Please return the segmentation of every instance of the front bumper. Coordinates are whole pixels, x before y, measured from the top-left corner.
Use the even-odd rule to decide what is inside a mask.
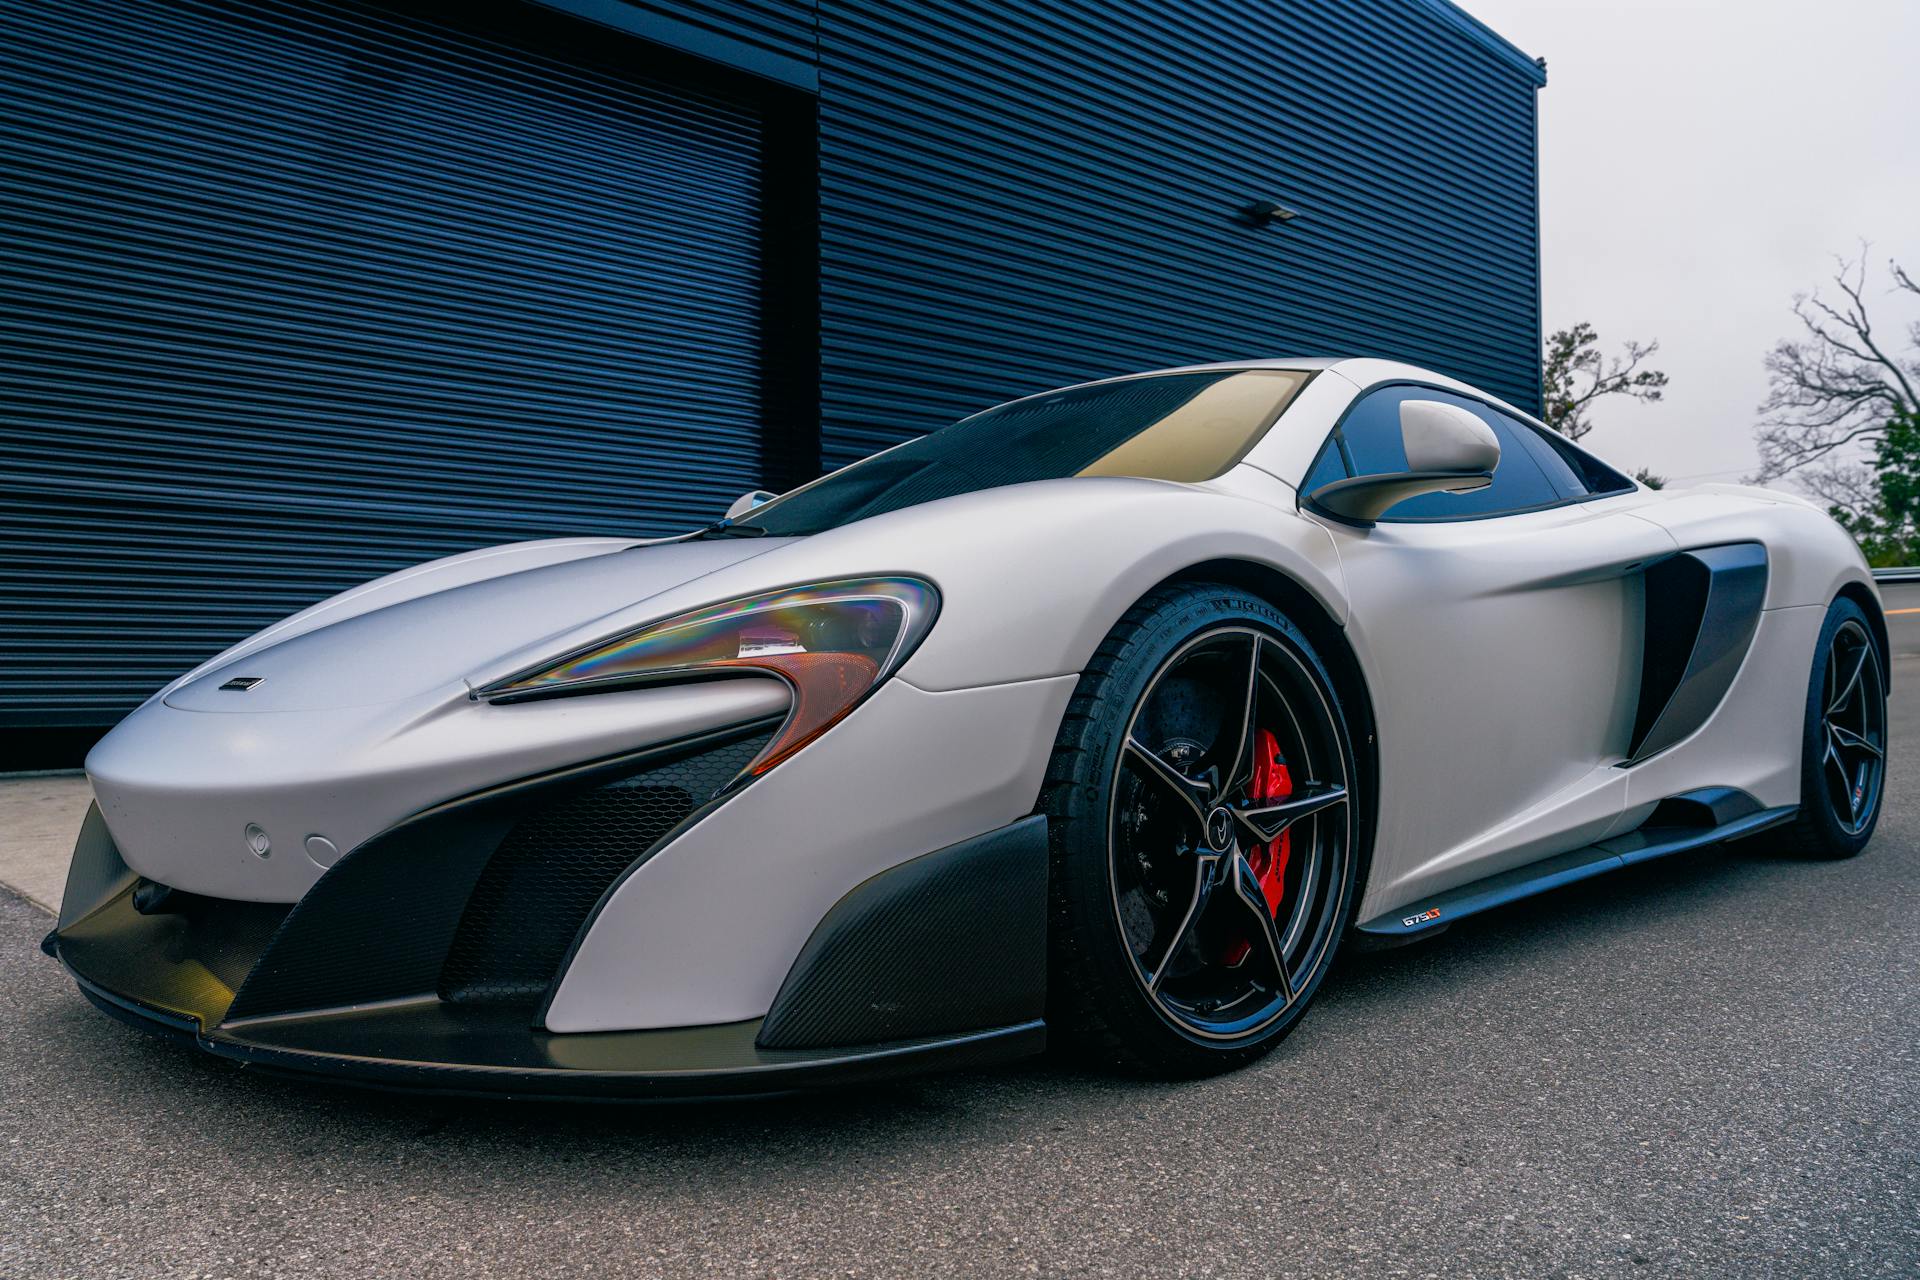
[[[665,833],[645,825],[673,786],[697,793],[756,752],[765,726],[747,728],[523,781],[420,813],[347,854],[295,904],[244,902],[167,889],[127,868],[96,808],[88,817],[75,853],[61,925],[46,941],[91,1001],[118,1018],[254,1067],[381,1087],[551,1097],[669,1098],[778,1092],[1005,1061],[1044,1047],[1046,821],[1034,816],[898,864],[854,887],[817,923],[766,1016],[674,1028],[551,1032],[544,1013],[577,943],[609,893],[600,880],[584,879],[586,845],[565,842],[565,824],[590,811],[604,836],[609,794],[621,798],[601,878],[646,861],[719,804],[691,808]]]

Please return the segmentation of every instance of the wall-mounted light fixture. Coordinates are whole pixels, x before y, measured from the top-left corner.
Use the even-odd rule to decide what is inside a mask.
[[[1263,227],[1278,223],[1290,222],[1300,215],[1297,211],[1272,200],[1257,200],[1245,206],[1235,215],[1237,220],[1250,227]]]

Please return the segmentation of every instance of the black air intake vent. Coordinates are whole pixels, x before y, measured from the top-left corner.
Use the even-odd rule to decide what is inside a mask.
[[[1688,550],[1650,565],[1645,572],[1645,644],[1638,710],[1626,764],[1636,764],[1674,745],[1698,729],[1715,711],[1738,673],[1753,638],[1764,603],[1768,574],[1767,550],[1759,543],[1737,543]]]
[[[769,734],[756,735],[651,767],[630,777],[558,798],[523,815],[506,835],[482,872],[469,899],[441,974],[440,991],[445,1000],[470,1003],[536,1003],[550,985],[574,938],[604,893],[637,861],[742,771],[766,744]]]

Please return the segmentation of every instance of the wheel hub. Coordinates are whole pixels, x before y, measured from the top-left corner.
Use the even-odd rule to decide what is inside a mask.
[[[1208,816],[1206,824],[1206,834],[1209,847],[1217,853],[1224,853],[1233,849],[1234,837],[1234,823],[1231,811],[1222,806],[1214,808]]]

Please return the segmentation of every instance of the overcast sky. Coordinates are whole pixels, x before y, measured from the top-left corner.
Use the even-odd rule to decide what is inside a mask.
[[[1603,404],[1586,443],[1618,466],[1650,468],[1675,479],[1738,479],[1755,465],[1751,429],[1767,383],[1761,359],[1774,342],[1796,330],[1789,301],[1829,273],[1832,255],[1870,239],[1878,284],[1890,254],[1920,275],[1920,0],[1461,0],[1467,10],[1549,67],[1540,102],[1545,319],[1549,330],[1589,319],[1610,346],[1627,336],[1660,340],[1658,363],[1673,379],[1662,404]],[[1880,324],[1914,317],[1915,309],[1885,298]]]

